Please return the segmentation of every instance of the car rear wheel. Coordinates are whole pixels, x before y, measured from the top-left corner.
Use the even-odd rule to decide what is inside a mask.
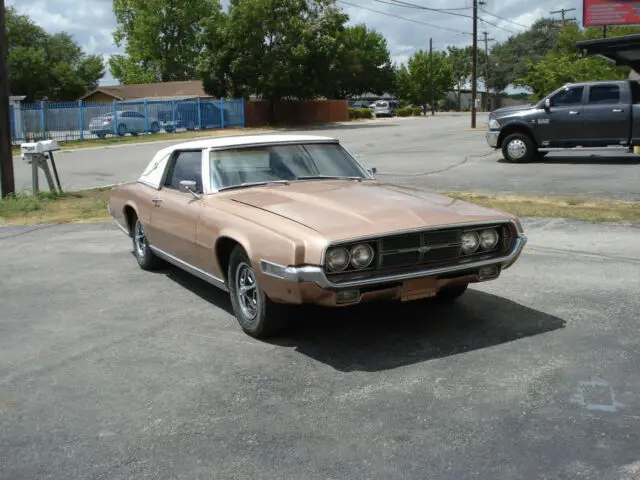
[[[444,287],[438,292],[436,296],[436,300],[440,302],[449,302],[453,301],[465,293],[469,284],[463,284],[461,285],[456,285],[452,286]]]
[[[537,150],[532,139],[529,135],[522,133],[513,133],[505,138],[502,144],[502,152],[505,159],[513,163],[523,163],[532,161]]]
[[[254,270],[246,253],[241,246],[236,246],[231,253],[228,270],[228,283],[233,311],[243,331],[254,338],[262,338],[274,335],[284,329],[289,324],[289,308],[285,305],[273,303],[265,294],[257,280]]]
[[[154,254],[149,245],[143,225],[138,218],[134,218],[132,236],[134,254],[139,265],[144,270],[153,270],[157,268],[162,264],[161,259]]]

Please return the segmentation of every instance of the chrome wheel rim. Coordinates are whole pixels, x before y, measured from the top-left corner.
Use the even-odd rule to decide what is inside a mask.
[[[142,224],[137,220],[135,227],[134,234],[134,238],[136,253],[140,258],[144,258],[145,255],[146,239]]]
[[[517,159],[521,158],[525,155],[526,151],[526,145],[521,139],[515,139],[508,143],[507,149],[510,156]]]
[[[241,309],[245,317],[252,320],[256,317],[258,310],[258,296],[257,285],[253,270],[250,265],[244,262],[241,262],[236,271],[236,294]]]

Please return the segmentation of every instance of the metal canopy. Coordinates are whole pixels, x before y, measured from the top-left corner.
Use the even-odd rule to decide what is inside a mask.
[[[618,37],[595,39],[576,42],[580,57],[587,56],[599,56],[608,60],[615,62],[616,65],[629,67],[635,71],[640,73],[640,34],[633,34]]]

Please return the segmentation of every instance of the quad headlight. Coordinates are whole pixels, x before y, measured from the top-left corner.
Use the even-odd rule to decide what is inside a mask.
[[[474,253],[478,248],[480,243],[480,239],[478,234],[474,231],[469,231],[463,233],[461,238],[462,244],[461,248],[463,253],[467,255]]]
[[[481,231],[479,235],[480,239],[480,245],[483,250],[490,250],[494,248],[498,243],[499,239],[499,235],[497,229],[486,229]]]
[[[483,230],[463,232],[461,240],[462,242],[462,253],[466,255],[474,254],[477,250],[487,251],[493,250],[498,244],[500,236],[497,229],[493,228],[488,228]]]
[[[374,256],[374,250],[369,244],[363,243],[354,245],[349,248],[341,247],[330,248],[326,253],[325,258],[325,265],[328,271],[335,273],[345,271],[350,264],[356,270],[367,268],[373,262]]]

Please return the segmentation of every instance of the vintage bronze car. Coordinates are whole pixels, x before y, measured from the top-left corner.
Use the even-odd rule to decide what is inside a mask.
[[[418,189],[383,183],[376,179],[375,170],[363,167],[334,137],[262,134],[221,137],[173,145],[157,152],[138,180],[112,189],[108,208],[117,225],[132,238],[133,250],[142,269],[154,269],[165,260],[230,293],[233,309],[243,331],[256,338],[274,333],[287,324],[291,304],[311,303],[331,307],[352,305],[373,300],[413,300],[430,297],[447,302],[463,294],[469,283],[492,280],[516,261],[527,241],[519,221],[512,215]]]

